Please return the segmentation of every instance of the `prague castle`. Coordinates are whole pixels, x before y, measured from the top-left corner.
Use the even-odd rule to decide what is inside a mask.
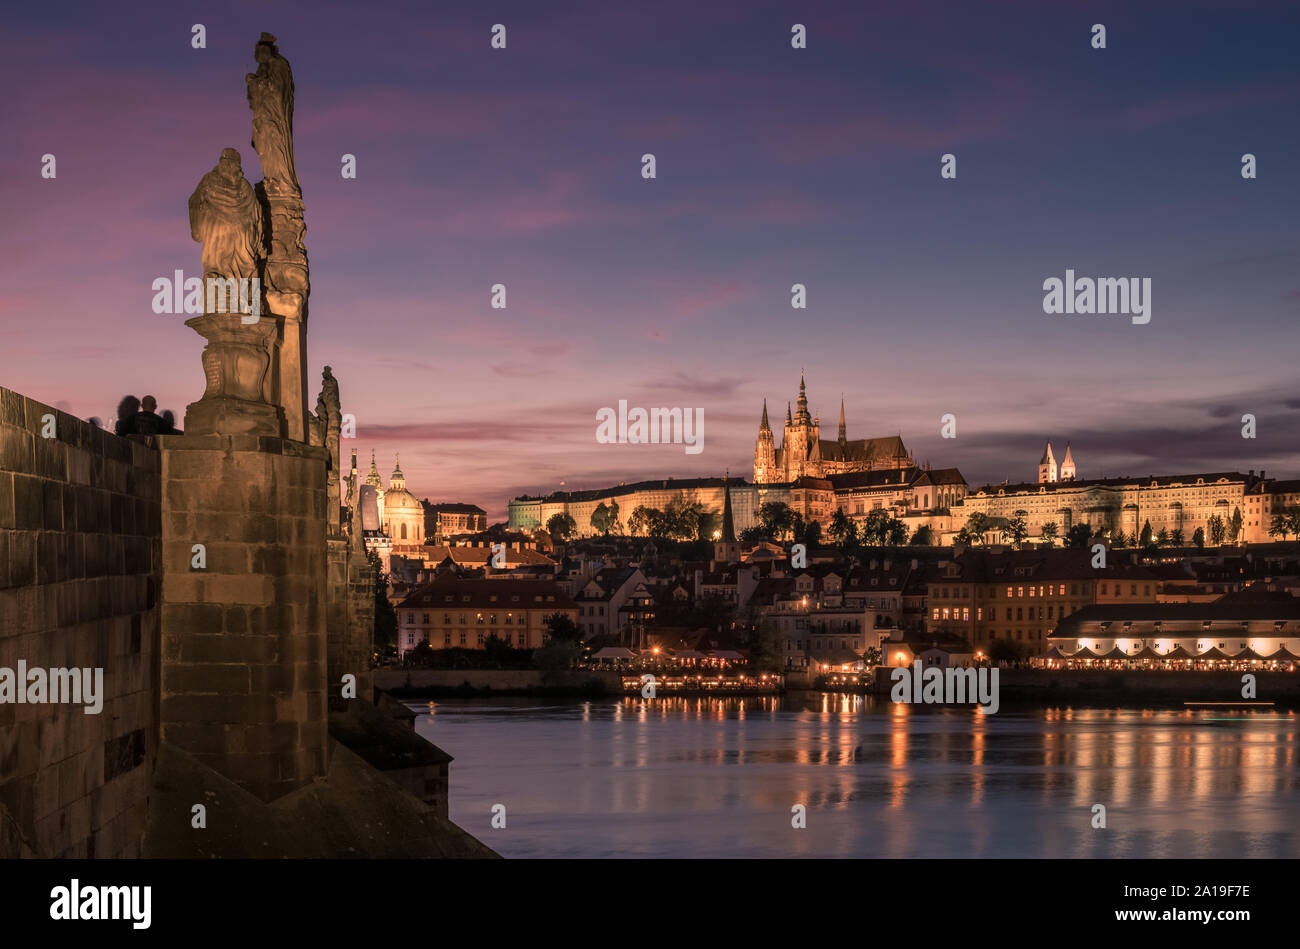
[[[823,478],[831,475],[885,469],[901,469],[913,467],[914,463],[899,436],[848,441],[844,405],[842,399],[837,439],[821,439],[819,419],[809,413],[804,379],[801,375],[796,411],[788,406],[781,447],[775,447],[765,399],[754,458],[753,480],[756,484],[793,482],[804,476]]]
[[[1180,532],[1188,545],[1199,528],[1209,538],[1211,519],[1216,517],[1224,524],[1227,542],[1257,543],[1270,541],[1268,530],[1273,515],[1289,509],[1296,482],[1267,481],[1264,471],[1243,473],[1230,471],[1176,475],[1079,479],[1070,446],[1059,468],[1049,441],[1038,465],[1037,481],[988,485],[972,490],[961,506],[966,516],[977,512],[1006,522],[1024,518],[1030,543],[1038,539],[1045,524],[1056,524],[1059,538],[1077,524],[1086,524],[1093,535],[1112,535],[1122,531],[1128,543],[1134,543],[1148,525],[1152,534]]]

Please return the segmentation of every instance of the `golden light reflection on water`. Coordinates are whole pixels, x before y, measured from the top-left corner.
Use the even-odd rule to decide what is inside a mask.
[[[980,714],[973,709],[917,707],[862,695],[811,694],[802,697],[639,697],[538,707],[521,699],[518,711],[498,702],[476,714],[473,703],[438,702],[421,727],[439,744],[462,723],[498,723],[462,746],[445,739],[454,756],[453,795],[478,794],[474,766],[493,771],[482,794],[504,796],[498,785],[518,782],[515,792],[562,825],[573,815],[600,815],[618,825],[620,839],[642,840],[649,854],[675,825],[689,826],[701,854],[728,855],[703,843],[726,828],[730,847],[749,846],[777,855],[945,855],[980,856],[1300,855],[1300,721],[1277,713],[1061,708]],[[790,806],[808,806],[808,833],[768,845],[753,828],[788,829]],[[1107,806],[1110,835],[1101,837],[1088,824],[1097,802]]]

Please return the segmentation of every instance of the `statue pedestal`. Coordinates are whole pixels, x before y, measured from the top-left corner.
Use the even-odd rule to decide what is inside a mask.
[[[232,398],[205,398],[186,407],[184,432],[195,434],[254,435],[281,436],[285,422],[283,411],[279,407],[265,403]]]
[[[285,416],[282,408],[266,400],[267,376],[271,361],[271,350],[277,330],[276,319],[264,317],[248,323],[240,313],[208,313],[185,322],[207,341],[202,357],[207,386],[202,399],[187,406],[185,428],[186,434],[263,435],[279,437],[284,434]]]
[[[162,469],[161,614],[162,671],[160,701],[161,740],[187,752],[266,802],[309,784],[327,772],[327,599],[330,547],[327,543],[326,449],[277,438],[233,435],[193,435],[158,437]],[[368,672],[368,656],[339,666],[361,677]],[[206,562],[200,570],[193,563],[195,543],[206,547]]]

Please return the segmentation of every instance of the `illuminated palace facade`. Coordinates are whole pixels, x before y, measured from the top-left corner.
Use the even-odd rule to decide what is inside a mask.
[[[1203,530],[1205,546],[1213,545],[1212,519],[1217,516],[1224,527],[1223,543],[1265,543],[1275,539],[1268,533],[1274,516],[1300,509],[1300,481],[1268,480],[1262,471],[1080,479],[1071,445],[1059,464],[1049,442],[1039,460],[1036,481],[969,487],[958,469],[917,466],[898,437],[848,442],[841,414],[840,437],[834,443],[818,438],[818,420],[807,412],[806,390],[801,382],[798,412],[788,412],[784,443],[775,449],[764,406],[752,483],[722,478],[662,479],[591,490],[518,497],[509,503],[509,528],[526,531],[542,527],[557,513],[573,517],[577,537],[595,534],[590,518],[598,505],[616,505],[620,533],[637,506],[662,510],[676,497],[701,504],[707,513],[721,514],[725,489],[730,492],[737,532],[756,525],[763,503],[784,502],[806,521],[817,520],[825,530],[838,510],[859,523],[881,508],[903,521],[910,534],[927,527],[934,545],[949,545],[974,513],[989,517],[988,543],[1005,541],[1004,527],[1018,518],[1025,519],[1028,544],[1044,543],[1043,528],[1054,523],[1058,546],[1073,526],[1086,523],[1093,535],[1112,536],[1120,530],[1133,545],[1149,524],[1153,540],[1163,532],[1171,539],[1180,530],[1184,546],[1192,546],[1197,529]]]
[[[1075,524],[1087,524],[1094,535],[1122,530],[1131,544],[1149,523],[1152,537],[1181,530],[1184,544],[1191,546],[1196,529],[1204,530],[1207,544],[1211,541],[1210,519],[1216,516],[1224,523],[1226,542],[1261,543],[1271,540],[1268,531],[1273,515],[1290,509],[1300,496],[1298,483],[1266,480],[1264,473],[1216,472],[1200,474],[1078,479],[1070,447],[1059,471],[1049,442],[1039,464],[1037,481],[988,485],[971,490],[959,509],[964,517],[976,512],[1008,522],[1018,517],[1025,518],[1030,542],[1041,536],[1043,526],[1055,523],[1060,538]],[[1233,537],[1233,524],[1240,525]]]

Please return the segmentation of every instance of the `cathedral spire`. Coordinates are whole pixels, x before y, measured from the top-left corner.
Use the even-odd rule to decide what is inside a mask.
[[[798,405],[798,421],[806,423],[809,419],[808,406],[804,376],[801,370],[801,378],[797,403]]]
[[[381,479],[377,467],[374,450],[372,448],[372,456],[368,472],[365,483],[377,489],[382,487]]]
[[[729,470],[724,480],[724,503],[722,533],[722,542],[730,544],[737,543],[734,527],[734,522],[729,487]]]
[[[1060,479],[1064,481],[1073,481],[1077,476],[1076,468],[1069,442],[1067,442],[1067,447],[1065,455],[1060,467],[1059,474]]]
[[[762,420],[760,427],[760,432],[771,432],[768,416],[768,412],[766,404],[766,400],[764,397],[763,404]]]
[[[791,406],[789,402],[787,404],[787,413],[786,424],[788,427],[793,425],[793,421],[791,411]]]
[[[839,418],[838,441],[844,444],[847,440],[845,412],[845,402],[842,394],[840,417]]]

